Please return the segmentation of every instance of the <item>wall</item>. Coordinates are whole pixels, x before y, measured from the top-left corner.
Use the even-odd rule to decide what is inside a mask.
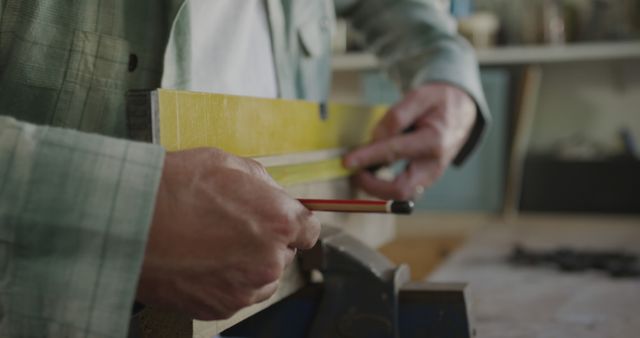
[[[579,137],[597,145],[608,154],[620,151],[621,144],[617,135],[621,127],[629,128],[640,142],[640,61],[618,61],[616,62],[586,62],[545,65],[543,69],[543,77],[538,106],[531,137],[530,150],[537,153],[552,153],[559,143]]]

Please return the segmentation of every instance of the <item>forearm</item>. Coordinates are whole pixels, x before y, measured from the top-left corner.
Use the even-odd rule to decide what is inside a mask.
[[[56,128],[38,127],[0,116],[0,290],[3,315],[0,319],[0,336],[16,336],[121,337],[126,335],[129,312],[133,300],[165,153],[160,147]]]

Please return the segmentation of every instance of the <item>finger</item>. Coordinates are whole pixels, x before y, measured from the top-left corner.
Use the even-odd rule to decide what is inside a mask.
[[[438,135],[430,128],[423,128],[409,134],[403,134],[368,145],[359,148],[346,155],[344,159],[344,166],[350,169],[359,169],[377,165],[388,164],[400,159],[408,159],[426,157],[436,157],[441,152],[441,148]]]
[[[430,159],[423,159],[411,162],[405,171],[392,181],[387,181],[379,179],[374,175],[368,172],[362,172],[357,174],[354,179],[361,188],[368,193],[379,198],[385,199],[410,200],[416,197],[417,187],[424,188],[431,186],[441,174],[440,166],[438,161]]]
[[[270,298],[275,294],[278,289],[279,283],[279,281],[276,281],[263,287],[256,291],[253,296],[252,300],[253,304],[262,302]]]
[[[292,246],[285,248],[284,257],[285,267],[290,265],[293,261],[297,252],[297,249],[294,247],[290,247]]]
[[[268,172],[266,168],[259,162],[255,160],[249,158],[245,158],[248,169],[250,173],[257,177],[262,178],[264,182],[275,188],[279,190],[283,189],[273,178]]]
[[[364,171],[354,176],[354,180],[357,185],[363,190],[369,194],[376,197],[383,199],[396,199],[401,200],[403,196],[398,192],[392,182],[386,182],[382,180],[378,179],[372,174],[368,172]]]
[[[296,237],[292,243],[291,242],[289,246],[293,248],[304,250],[312,248],[315,244],[318,238],[320,233],[321,225],[320,221],[315,217],[311,211],[307,209],[300,203],[299,204],[303,211],[299,213],[298,222],[300,226]]]
[[[376,141],[387,139],[401,133],[415,123],[419,116],[428,111],[435,104],[434,95],[419,95],[415,92],[409,94],[397,104],[391,107],[375,128],[373,132],[373,140]]]
[[[399,187],[399,189],[412,198],[420,197],[419,196],[425,188],[431,187],[442,175],[444,168],[440,160],[428,158],[421,159],[410,162],[405,171],[396,178],[394,183]]]

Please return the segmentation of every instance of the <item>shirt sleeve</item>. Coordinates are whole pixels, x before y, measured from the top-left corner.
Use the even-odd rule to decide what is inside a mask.
[[[163,164],[164,152],[160,146],[133,142],[58,128],[34,126],[0,115],[0,337],[125,337],[134,297]]]
[[[477,60],[473,48],[461,37],[457,34],[454,20],[437,8],[434,0],[335,0],[338,13],[348,19],[356,30],[362,33],[368,46],[378,57],[390,76],[400,84],[402,90],[406,91],[428,83],[439,82],[454,85],[468,93],[475,101],[479,113],[469,138],[454,161],[455,164],[461,164],[479,142],[490,119],[489,111],[481,84]]]

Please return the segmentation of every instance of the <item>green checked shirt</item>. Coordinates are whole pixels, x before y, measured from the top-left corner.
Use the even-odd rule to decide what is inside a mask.
[[[126,141],[125,94],[128,89],[158,88],[163,72],[163,55],[177,55],[176,51],[166,48],[176,14],[186,3],[181,0],[0,0],[0,337],[125,337],[165,153],[159,146]],[[384,66],[405,90],[432,81],[451,83],[467,91],[476,101],[481,113],[471,138],[457,160],[466,156],[480,137],[488,117],[475,59],[469,46],[457,36],[451,22],[436,10],[432,0],[336,0],[337,11],[351,20],[363,33],[372,50],[380,57]],[[279,97],[326,100],[330,79],[330,33],[335,14],[331,0],[265,0],[271,34]],[[180,36],[180,40],[189,41],[189,36]]]

